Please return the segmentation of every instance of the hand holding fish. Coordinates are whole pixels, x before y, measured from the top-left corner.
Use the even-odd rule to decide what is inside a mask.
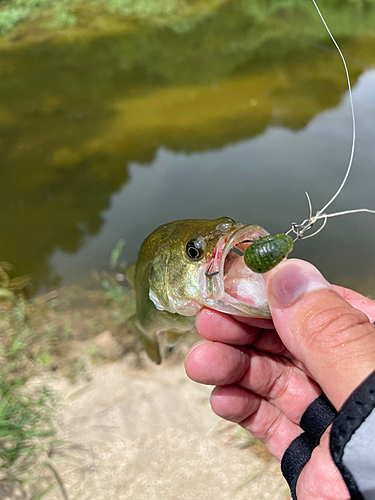
[[[375,377],[371,375],[375,366],[375,303],[355,292],[329,284],[314,266],[306,262],[291,259],[282,262],[266,275],[267,295],[273,321],[253,318],[235,318],[220,312],[205,309],[198,315],[196,325],[199,332],[205,339],[191,348],[186,360],[186,370],[189,377],[198,382],[217,386],[211,395],[211,405],[214,412],[225,419],[237,422],[262,441],[273,455],[283,463],[283,471],[298,500],[309,500],[313,498],[344,500],[349,497],[347,487],[332,458],[335,447],[335,426],[342,415],[348,412],[346,400],[358,386],[365,387],[370,377],[372,385],[371,394],[375,394],[374,387]],[[327,398],[327,408],[314,413],[324,419],[328,411],[333,415],[319,433],[304,414],[323,391]],[[331,432],[325,429],[340,408]],[[295,456],[290,459],[294,445]]]

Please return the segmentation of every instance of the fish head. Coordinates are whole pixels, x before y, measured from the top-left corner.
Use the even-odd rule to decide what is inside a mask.
[[[245,266],[243,255],[246,249],[254,241],[269,234],[265,229],[255,224],[245,226],[226,216],[215,220],[185,220],[177,221],[161,226],[145,240],[140,253],[140,258],[151,263],[148,275],[149,285],[149,297],[157,309],[185,316],[195,315],[203,306],[234,315],[266,318],[270,317],[266,295],[264,275],[255,273]]]

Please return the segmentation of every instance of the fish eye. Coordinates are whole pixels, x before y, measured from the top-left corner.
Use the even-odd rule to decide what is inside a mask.
[[[192,260],[198,261],[199,260],[203,257],[206,246],[206,244],[203,238],[199,237],[191,240],[187,243],[186,248],[186,253],[188,257]]]

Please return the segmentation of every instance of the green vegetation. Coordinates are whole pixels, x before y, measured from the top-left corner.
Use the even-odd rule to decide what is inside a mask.
[[[186,0],[110,0],[105,3],[109,11],[115,12],[119,12],[125,15],[147,18],[154,16],[162,16],[174,14],[180,9],[186,7]]]
[[[6,33],[14,26],[31,15],[34,9],[43,5],[47,5],[50,0],[16,0],[12,1],[8,1],[2,2],[0,9],[0,34]]]
[[[38,484],[41,475],[47,467],[58,475],[51,459],[53,453],[62,443],[57,441],[53,420],[55,409],[55,398],[48,388],[40,384],[29,385],[28,381],[33,369],[33,362],[36,363],[42,358],[32,355],[32,346],[33,333],[29,323],[28,316],[32,311],[32,306],[15,294],[17,290],[16,284],[17,280],[9,280],[3,265],[0,269],[1,279],[0,295],[2,299],[0,303],[0,484],[18,485],[19,489],[33,492],[41,498],[53,488],[55,481],[41,490]]]
[[[9,8],[0,11],[0,34],[8,32],[11,28],[29,15],[30,10],[26,8]]]
[[[176,32],[181,33],[189,31],[214,14],[221,6],[234,4],[231,0],[69,0],[2,0],[0,8],[0,34],[8,33],[17,25],[25,21],[36,22],[41,28],[56,29],[68,28],[78,23],[84,26],[91,22],[95,25],[94,18],[116,15],[115,23],[120,23],[127,20],[144,22],[160,26],[168,26]],[[258,24],[275,15],[288,16],[291,11],[296,10],[305,11],[312,7],[306,0],[258,1],[239,0],[234,3],[242,9],[246,17],[251,16]],[[374,0],[324,0],[320,2],[326,7],[349,7],[358,10],[365,9],[374,4]]]
[[[134,311],[134,300],[127,287],[119,285],[111,274],[99,275],[94,273],[93,288],[89,291],[75,287],[63,289],[32,301],[25,300],[19,292],[29,283],[29,277],[9,279],[12,267],[5,263],[0,263],[0,497],[3,490],[17,492],[32,500],[39,500],[47,496],[53,487],[59,489],[64,500],[69,500],[54,457],[64,458],[71,445],[58,439],[54,422],[58,401],[48,386],[32,378],[43,371],[58,370],[72,382],[89,377],[90,366],[104,359],[113,359],[131,351],[136,353],[140,350],[131,334],[127,334],[124,325],[127,319]],[[115,271],[122,271],[124,264],[119,259],[123,242],[119,242],[112,256],[111,263]],[[121,344],[110,332],[121,337]],[[104,330],[106,335],[97,335]],[[97,338],[102,340],[95,344]]]
[[[51,12],[50,20],[46,23],[46,27],[50,29],[56,29],[67,28],[75,25],[77,21],[77,17],[74,13],[74,4],[68,0],[61,0],[59,1],[50,1],[51,7],[52,7]]]
[[[110,261],[110,267],[113,273],[102,273],[102,285],[105,291],[105,297],[110,302],[113,312],[113,319],[118,326],[125,325],[128,321],[135,313],[135,298],[129,287],[122,284],[117,280],[121,279],[121,283],[128,283],[127,273],[128,263],[124,260],[120,260],[120,259],[125,243],[125,239],[120,239],[117,243],[111,254]],[[116,273],[116,277],[112,274]]]
[[[0,34],[7,33],[17,24],[26,19],[33,20],[37,19],[41,26],[50,29],[62,29],[76,24],[77,20],[76,12],[89,11],[92,9],[97,13],[108,15],[114,14],[126,17],[150,20],[161,18],[167,16],[174,16],[183,9],[186,8],[186,2],[182,0],[92,0],[90,3],[85,0],[6,0],[2,2],[0,9]]]

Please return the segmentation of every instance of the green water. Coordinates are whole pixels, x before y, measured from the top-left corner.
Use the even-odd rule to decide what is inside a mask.
[[[203,17],[157,26],[140,22],[121,34],[92,36],[76,41],[12,44],[0,50],[0,260],[14,264],[17,274],[34,274],[34,294],[83,277],[93,268],[106,268],[111,251],[120,237],[126,239],[124,257],[133,262],[143,239],[160,224],[179,218],[230,216],[245,223],[259,223],[274,233],[288,230],[292,221],[301,221],[308,213],[303,191],[308,190],[317,209],[326,203],[342,180],[349,157],[351,138],[351,126],[344,69],[313,7],[307,2],[279,2],[277,8],[270,2],[232,1],[226,2]],[[332,210],[375,206],[375,71],[375,9],[366,4],[325,3],[327,20],[349,61],[358,123],[358,145],[350,182]],[[374,283],[375,218],[369,215],[358,215],[332,221],[318,237],[297,244],[295,254],[317,264],[328,278],[370,294]]]

